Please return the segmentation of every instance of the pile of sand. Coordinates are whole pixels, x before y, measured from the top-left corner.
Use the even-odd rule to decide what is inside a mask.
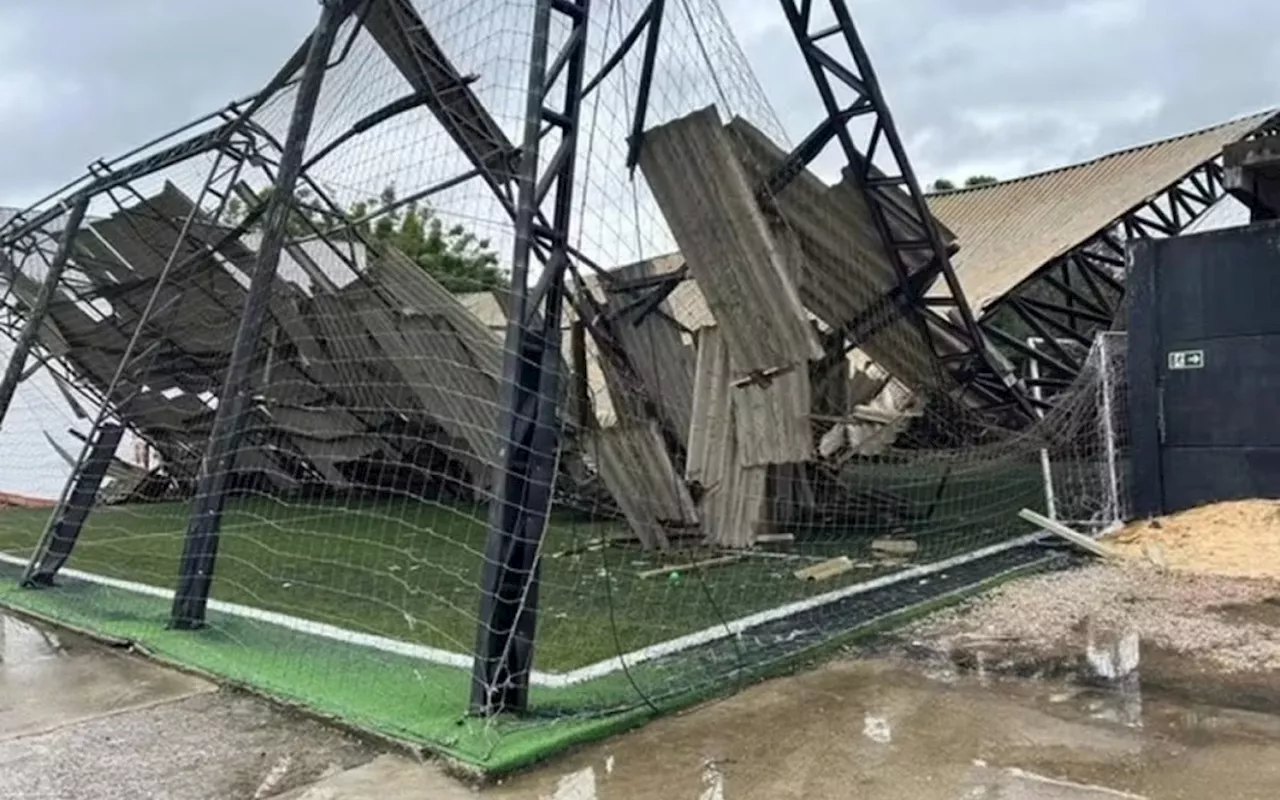
[[[1247,500],[1214,504],[1159,518],[1135,522],[1103,540],[1105,544],[1127,558],[1140,559],[1165,568],[1198,573],[1239,577],[1280,579],[1280,500]]]

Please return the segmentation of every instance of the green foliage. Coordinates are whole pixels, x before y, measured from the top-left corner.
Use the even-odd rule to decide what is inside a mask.
[[[965,179],[963,186],[967,188],[977,187],[997,183],[999,179],[990,175],[981,174],[971,176]],[[932,193],[945,192],[956,190],[958,188],[955,182],[947,178],[943,177],[935,180],[928,187],[928,191]]]
[[[353,228],[367,240],[396,247],[440,282],[448,291],[456,293],[489,290],[505,290],[510,284],[487,240],[479,238],[462,225],[446,226],[430,207],[413,202],[370,220],[369,214],[396,202],[396,189],[389,185],[379,197],[354,203],[343,218],[319,208],[312,194],[305,189],[299,190],[287,223],[289,236],[299,237],[314,236],[318,231],[339,238],[351,237]],[[250,209],[237,198],[227,204],[223,222],[234,225],[244,221]],[[259,203],[264,203],[270,198],[270,189],[259,195]],[[250,230],[261,228],[261,217],[250,224]]]

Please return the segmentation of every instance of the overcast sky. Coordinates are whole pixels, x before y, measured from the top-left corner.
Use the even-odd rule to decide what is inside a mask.
[[[921,179],[986,172],[1005,177],[1052,166],[1280,104],[1280,2],[1262,0],[849,0]],[[0,0],[0,204],[19,204],[66,182],[95,158],[114,153],[257,88],[305,35],[318,10],[313,0]],[[816,120],[815,100],[780,12],[771,0],[722,0],[751,62],[793,140],[799,140]]]

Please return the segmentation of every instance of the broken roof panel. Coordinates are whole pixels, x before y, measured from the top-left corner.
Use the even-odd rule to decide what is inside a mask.
[[[884,300],[901,282],[863,192],[845,182],[829,187],[809,170],[803,170],[772,199],[785,223],[774,227],[777,239],[793,238],[801,254],[794,266],[803,306],[832,328],[844,328],[865,317],[862,327],[876,331],[861,341],[860,346],[906,382],[916,387],[935,384],[944,372],[938,369],[931,347],[911,313],[885,304]],[[788,154],[745,120],[736,118],[726,126],[742,164],[755,185],[763,185]],[[924,268],[930,257],[922,254],[904,258],[909,274]],[[949,231],[942,230],[943,242],[950,243]]]
[[[1278,115],[1274,109],[1195,132],[1113,153],[1087,162],[985,186],[931,195],[928,199],[931,210],[955,232],[962,247],[952,260],[961,286],[976,313],[1006,294],[1049,262],[1075,248],[1140,204],[1172,185],[1200,165],[1217,157],[1225,145],[1241,139],[1256,131]],[[945,294],[945,288],[935,285],[933,294]]]
[[[501,379],[502,361],[501,338],[422,268],[398,250],[390,249],[372,266],[368,276],[383,290],[389,305],[404,316],[410,318],[425,317],[437,328],[452,332],[453,338],[462,345],[475,367],[496,381]]]
[[[650,420],[587,432],[585,437],[587,452],[592,454],[601,478],[617,502],[634,534],[647,547],[668,548],[667,527],[688,528],[697,524],[698,516],[693,498],[673,465],[656,421]]]
[[[792,276],[794,255],[783,251],[790,243],[774,238],[756,200],[752,181],[742,166],[713,106],[648,130],[640,157],[640,168],[725,337],[735,370],[745,373],[769,373],[821,357],[821,348],[803,307]]]
[[[684,341],[679,327],[671,318],[671,311],[666,300],[650,313],[639,317],[639,309],[625,310],[634,299],[633,294],[602,288],[607,300],[605,307],[609,312],[620,312],[613,320],[612,328],[618,345],[624,350],[649,396],[654,399],[669,429],[682,440],[689,430],[694,378],[695,354],[691,346]],[[614,374],[617,370],[605,369],[614,407],[621,409],[623,418],[641,419],[644,415],[640,407],[629,407],[640,399],[635,392],[622,385],[621,375]],[[641,262],[613,271],[620,281],[630,281],[663,274],[653,262]]]
[[[319,295],[311,300],[308,317],[322,340],[324,357],[338,377],[334,390],[356,409],[409,412],[419,408],[416,398],[390,371],[389,365],[384,364],[377,346],[371,338],[357,310],[362,298],[372,299],[372,290],[357,282],[336,295]]]

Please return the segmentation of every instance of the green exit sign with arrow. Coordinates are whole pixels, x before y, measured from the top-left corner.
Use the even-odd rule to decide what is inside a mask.
[[[1205,363],[1205,356],[1203,350],[1186,350],[1184,351],[1173,351],[1169,352],[1167,361],[1169,370],[1181,370],[1200,369],[1204,367]]]

